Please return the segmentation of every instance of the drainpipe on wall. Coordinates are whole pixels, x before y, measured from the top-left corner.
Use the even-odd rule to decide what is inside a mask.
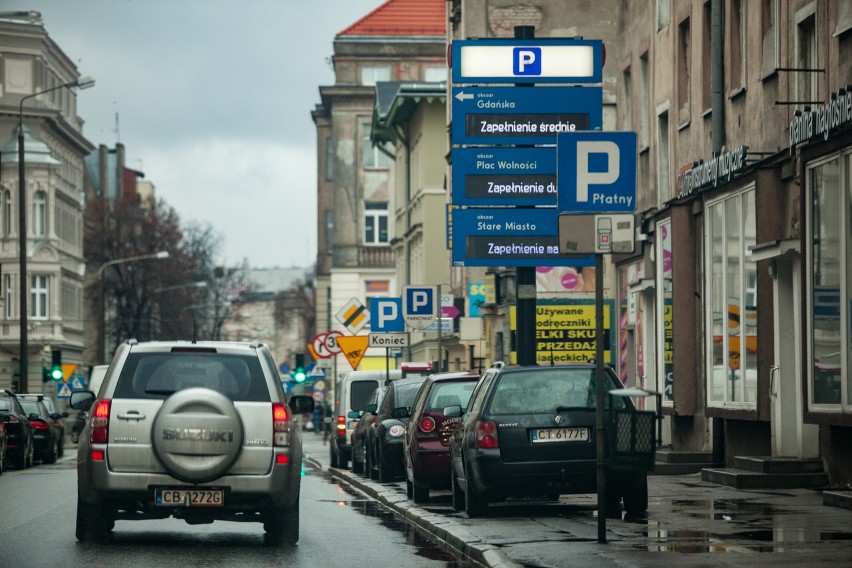
[[[711,0],[711,133],[712,151],[714,155],[719,155],[725,143],[724,55],[724,5],[723,0]],[[712,418],[712,459],[714,464],[721,464],[725,463],[724,418]]]
[[[405,242],[405,285],[411,285],[411,253],[410,244],[407,238],[408,233],[411,227],[411,211],[410,207],[411,195],[411,188],[410,169],[411,161],[409,143],[407,139],[399,126],[395,126],[395,131],[397,138],[401,142],[405,152],[405,201],[405,233],[406,237]],[[408,348],[408,358],[410,361],[412,357],[410,343]]]

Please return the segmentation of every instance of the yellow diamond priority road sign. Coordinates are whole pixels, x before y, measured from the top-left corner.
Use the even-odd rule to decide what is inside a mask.
[[[370,322],[370,313],[362,303],[358,299],[353,297],[346,304],[341,310],[337,312],[336,317],[354,336],[356,334]]]

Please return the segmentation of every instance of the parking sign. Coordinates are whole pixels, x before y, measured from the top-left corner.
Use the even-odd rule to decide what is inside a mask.
[[[393,298],[372,298],[370,302],[370,311],[371,331],[375,333],[388,333],[401,332],[405,331],[405,321],[403,317],[402,299],[398,297]]]
[[[403,317],[406,324],[415,329],[426,329],[431,325],[437,316],[439,306],[437,286],[406,286],[403,291]]]

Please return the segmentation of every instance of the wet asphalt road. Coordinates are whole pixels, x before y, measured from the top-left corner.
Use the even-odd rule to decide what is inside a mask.
[[[607,519],[607,543],[598,543],[597,495],[565,495],[556,503],[546,502],[504,503],[491,506],[487,517],[470,521],[464,513],[452,511],[449,491],[432,492],[431,502],[422,507],[405,498],[405,483],[378,484],[348,470],[334,470],[334,474],[405,516],[411,522],[437,534],[453,546],[488,566],[557,568],[570,567],[656,567],[660,566],[774,568],[780,563],[791,567],[831,566],[835,568],[852,566],[852,511],[824,505],[821,491],[804,489],[782,490],[740,490],[701,481],[700,474],[649,477],[649,511],[646,520]],[[327,468],[329,461],[327,447],[306,435],[306,450]]]

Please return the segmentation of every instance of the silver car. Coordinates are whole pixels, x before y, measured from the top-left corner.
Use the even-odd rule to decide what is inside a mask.
[[[262,344],[227,342],[138,342],[130,339],[119,347],[106,374],[99,399],[90,391],[72,392],[71,407],[89,412],[89,419],[80,437],[78,455],[78,500],[75,534],[80,541],[105,542],[116,520],[177,517],[191,524],[211,523],[215,520],[263,522],[268,544],[295,544],[299,537],[299,501],[302,452],[300,433],[294,422],[295,415],[313,412],[313,399],[303,396],[285,397],[270,350]]]

